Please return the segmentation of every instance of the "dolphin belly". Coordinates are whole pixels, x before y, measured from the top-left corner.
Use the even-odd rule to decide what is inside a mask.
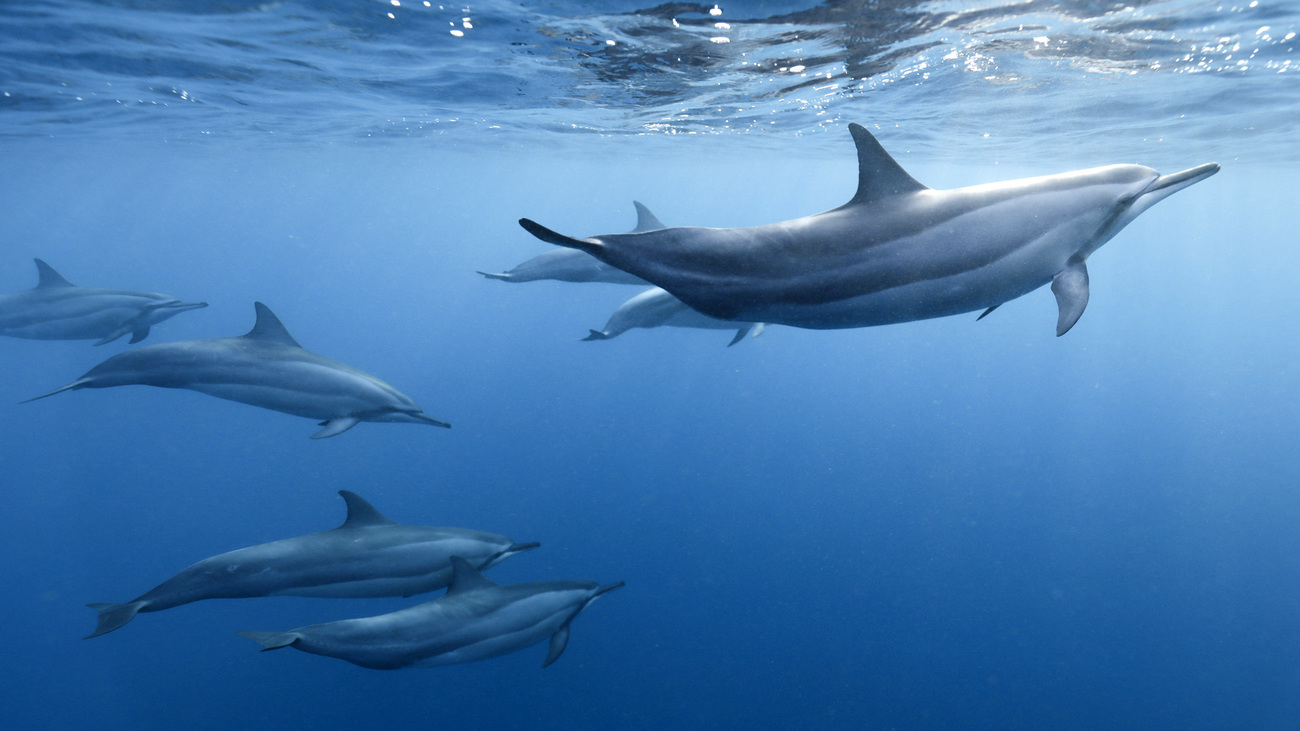
[[[942,317],[983,310],[1022,296],[1051,282],[1056,273],[1066,266],[1066,257],[1055,251],[1049,236],[1040,244],[1028,246],[980,267],[930,279],[917,278],[900,285],[826,303],[778,303],[742,310],[739,319],[767,322],[776,321],[811,329],[834,329],[886,325]]]
[[[333,378],[313,381],[285,379],[281,382],[193,382],[178,386],[216,397],[303,417],[322,420],[375,411],[382,408],[401,406],[377,389],[358,388],[353,379]]]

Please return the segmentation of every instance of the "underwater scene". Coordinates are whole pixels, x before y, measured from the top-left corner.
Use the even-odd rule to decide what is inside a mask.
[[[15,729],[1297,729],[1300,719],[1300,256],[1300,5],[1286,0],[1079,2],[766,1],[726,3],[580,2],[17,0],[0,4],[0,402],[6,527],[0,534],[2,725]]]

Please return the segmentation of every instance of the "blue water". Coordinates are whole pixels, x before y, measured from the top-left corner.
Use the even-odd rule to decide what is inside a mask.
[[[303,346],[383,377],[453,429],[371,423],[319,442],[312,421],[186,392],[138,387],[79,391],[19,406],[131,346],[1,339],[5,529],[1,533],[0,710],[5,728],[884,729],[1292,729],[1300,716],[1300,337],[1300,263],[1295,232],[1300,96],[1296,51],[1300,9],[1286,2],[1025,3],[970,10],[952,3],[746,3],[646,10],[650,3],[188,3],[63,1],[0,7],[0,292],[32,287],[39,256],[76,284],[161,291],[213,305],[157,325],[147,343],[242,334],[252,325],[254,300],[269,304]],[[1170,172],[1217,160],[1223,172],[1155,206],[1091,258],[1092,299],[1078,326],[1055,339],[1056,303],[1044,288],[993,312],[870,329],[812,331],[776,326],[729,349],[727,331],[638,329],[609,342],[578,342],[637,290],[616,285],[487,282],[473,272],[503,270],[547,249],[515,224],[523,215],[573,234],[630,230],[639,199],[669,225],[737,226],[794,218],[843,204],[857,180],[847,122],[866,123],[919,181],[945,188],[1126,161]],[[566,655],[542,671],[543,646],[488,661],[429,670],[373,671],[291,650],[262,654],[235,630],[277,629],[395,610],[420,600],[217,599],[150,614],[93,641],[90,602],[127,601],[204,556],[334,526],[344,517],[337,489],[355,490],[398,521],[485,529],[543,545],[491,571],[499,583],[569,578],[628,583],[577,618]]]

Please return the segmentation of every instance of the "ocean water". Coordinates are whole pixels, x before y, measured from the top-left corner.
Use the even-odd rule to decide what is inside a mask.
[[[133,345],[0,339],[3,491],[0,718],[12,729],[438,728],[443,729],[1294,729],[1300,722],[1300,340],[1300,265],[1294,216],[1300,184],[1300,7],[1291,2],[759,2],[724,4],[605,2],[92,2],[68,0],[0,5],[0,292],[32,287],[39,256],[76,284],[161,291],[212,305],[159,324],[145,343],[243,334],[262,300],[306,348],[379,375],[453,429],[374,423],[316,442],[312,421],[182,391],[135,387],[80,391],[21,405]],[[743,226],[793,218],[841,205],[857,182],[848,122],[867,124],[907,170],[931,187],[954,187],[1127,161],[1169,172],[1216,160],[1223,171],[1152,208],[1090,259],[1091,303],[1074,330],[1055,339],[1056,303],[1044,287],[977,321],[974,314],[877,328],[814,331],[778,326],[728,349],[729,332],[663,328],[580,342],[637,288],[551,282],[512,285],[480,278],[548,250],[515,223],[522,216],[574,235],[631,229],[638,199],[669,225]],[[355,490],[399,522],[479,528],[543,544],[489,572],[501,584],[565,578],[628,583],[578,616],[566,655],[543,671],[544,645],[477,664],[377,672],[291,650],[267,653],[234,634],[378,614],[426,600],[216,599],[149,614],[94,640],[92,602],[127,601],[204,556],[333,527],[344,517],[339,489]]]

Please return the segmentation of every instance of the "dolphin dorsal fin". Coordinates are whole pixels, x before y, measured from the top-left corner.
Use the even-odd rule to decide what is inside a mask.
[[[45,262],[39,258],[35,258],[34,261],[38,270],[38,281],[37,288],[72,287],[76,286],[67,280],[55,270]]]
[[[351,491],[340,489],[339,494],[345,501],[347,509],[347,516],[344,522],[340,527],[345,528],[354,528],[375,525],[391,524],[395,522],[382,514],[367,501]]]
[[[469,591],[498,586],[497,584],[484,576],[481,572],[461,556],[453,556],[449,559],[453,569],[453,576],[445,596],[452,596]]]
[[[859,179],[857,192],[849,204],[868,203],[885,198],[901,194],[927,190],[926,186],[917,181],[901,167],[866,128],[851,122],[849,129],[856,145],[859,167]]]
[[[294,347],[302,347],[290,334],[285,327],[269,308],[261,302],[255,302],[256,320],[254,327],[243,337],[250,339],[277,343]]]
[[[633,203],[637,213],[637,224],[631,233],[640,233],[667,228],[647,207],[640,202],[634,200]]]

